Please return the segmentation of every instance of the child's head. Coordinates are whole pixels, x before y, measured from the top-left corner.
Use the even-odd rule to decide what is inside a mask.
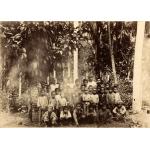
[[[76,109],[81,109],[81,106],[79,102],[76,106]]]
[[[101,87],[101,93],[103,94],[105,91],[103,87]]]
[[[93,88],[93,94],[97,94],[97,89],[95,88]]]
[[[51,97],[54,98],[55,98],[55,91],[52,91],[51,93]]]
[[[51,106],[48,106],[48,112],[52,112],[53,110],[53,106],[49,105]]]
[[[89,112],[93,112],[94,110],[94,108],[91,104],[89,107]]]
[[[41,96],[45,96],[45,90],[41,90]]]
[[[107,85],[106,83],[105,88],[109,89],[109,87],[110,87],[108,83]]]
[[[102,107],[103,110],[106,110],[107,108],[106,104],[105,106],[104,104]]]
[[[86,94],[88,94],[88,88],[86,86],[84,92]]]
[[[55,89],[55,94],[58,95],[60,94],[60,89],[58,88]]]
[[[88,83],[88,80],[87,79],[83,79],[83,83],[86,87]]]
[[[99,84],[97,87],[97,92],[99,93],[101,90],[101,88]]]
[[[111,86],[109,89],[109,93],[111,94],[113,92]]]
[[[68,113],[68,109],[69,110],[67,106],[63,106],[65,107],[63,109],[64,113]]]
[[[120,101],[117,103],[117,107],[120,108],[122,107],[123,103],[124,102]]]
[[[93,77],[91,76],[89,76],[89,82],[92,82],[93,81]]]
[[[93,88],[91,84],[88,88],[90,94],[91,93],[93,92]]]
[[[85,89],[85,85],[81,85],[81,90],[83,93]]]
[[[109,88],[105,88],[104,93],[105,91],[105,94],[109,93]]]
[[[113,90],[114,93],[117,93],[118,92],[117,87],[114,87]]]

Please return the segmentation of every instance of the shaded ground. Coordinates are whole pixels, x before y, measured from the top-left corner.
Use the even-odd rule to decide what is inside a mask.
[[[17,127],[21,128],[32,127],[41,127],[38,124],[38,113],[34,114],[33,122],[32,124],[28,118],[27,114],[22,114],[18,113],[14,114],[10,114],[3,112],[1,112],[0,115],[0,127],[3,128],[13,128],[11,127],[15,128]],[[130,127],[131,121],[128,121],[125,123],[112,121],[114,122],[107,124],[103,124],[99,126],[99,127],[106,128],[126,128]],[[79,127],[90,127],[94,128],[98,127],[96,124],[85,124],[84,126],[82,125]],[[76,127],[73,125],[69,125],[71,126],[67,126],[68,127]],[[65,128],[63,127],[65,126],[59,126],[61,127]],[[65,127],[66,128],[66,125]]]

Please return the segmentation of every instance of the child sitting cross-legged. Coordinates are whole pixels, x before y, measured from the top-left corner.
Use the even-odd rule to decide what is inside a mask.
[[[97,114],[95,108],[95,106],[94,108],[92,104],[90,105],[89,106],[89,110],[87,114],[86,119],[87,123],[91,123],[90,124],[92,123],[96,123],[97,121]]]
[[[58,119],[56,114],[53,109],[53,107],[54,106],[50,105],[49,104],[48,109],[43,115],[43,120],[46,126],[48,127],[52,127],[57,126],[57,121]]]
[[[72,117],[70,111],[67,106],[64,106],[60,113],[60,123],[63,125],[69,125],[71,123],[71,119]]]
[[[100,123],[105,123],[103,124],[107,123],[110,123],[112,120],[112,114],[110,110],[110,109],[107,108],[107,105],[103,105],[101,108],[100,110],[99,108],[99,119]]]
[[[126,109],[125,106],[124,106],[122,101],[119,101],[116,105],[116,106],[113,110],[113,115],[115,120],[117,121],[121,121],[125,122],[126,113]]]

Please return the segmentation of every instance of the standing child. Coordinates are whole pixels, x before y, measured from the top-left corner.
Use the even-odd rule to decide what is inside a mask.
[[[51,105],[52,106],[54,110],[56,110],[57,102],[55,98],[55,91],[52,91],[51,94],[51,96],[49,100],[49,105]]]
[[[97,113],[98,113],[98,109],[99,97],[97,93],[97,91],[95,87],[93,90],[92,100],[92,104],[96,112]]]
[[[109,91],[106,95],[106,99],[108,106],[110,109],[111,110],[114,108],[115,104],[114,94],[113,93],[112,88],[109,88]]]
[[[68,105],[68,103],[64,95],[64,93],[61,93],[61,97],[62,98],[58,99],[58,106],[59,110],[63,110],[64,107]]]
[[[101,90],[99,94],[99,108],[102,108],[102,106],[107,104],[105,91],[103,87],[101,87]]]
[[[119,104],[117,103],[122,101],[120,95],[116,86],[115,86],[113,90],[114,102],[115,104]]]
[[[40,126],[42,123],[42,117],[45,111],[47,111],[48,103],[48,99],[46,95],[45,94],[44,90],[42,90],[41,94],[38,98],[37,106],[39,109],[39,122]]]
[[[81,98],[83,99],[81,99],[82,101],[83,107],[84,115],[87,116],[89,108],[89,106],[91,102],[91,95],[89,93],[88,88],[85,88],[85,91]]]

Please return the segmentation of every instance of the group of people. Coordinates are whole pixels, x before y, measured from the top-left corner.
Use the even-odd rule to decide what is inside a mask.
[[[121,121],[125,121],[126,115],[126,109],[118,91],[118,86],[116,85],[112,85],[108,83],[103,83],[100,79],[96,79],[98,80],[94,82],[92,77],[89,77],[89,79],[84,79],[81,84],[78,78],[75,82],[75,85],[71,87],[66,83],[61,84],[57,86],[53,84],[48,92],[43,88],[41,89],[40,94],[38,98],[37,105],[39,112],[39,124],[43,124],[47,126],[47,127],[64,125],[74,124],[77,126],[79,126],[85,123],[95,123],[99,125],[105,123],[111,123],[112,120]]]

